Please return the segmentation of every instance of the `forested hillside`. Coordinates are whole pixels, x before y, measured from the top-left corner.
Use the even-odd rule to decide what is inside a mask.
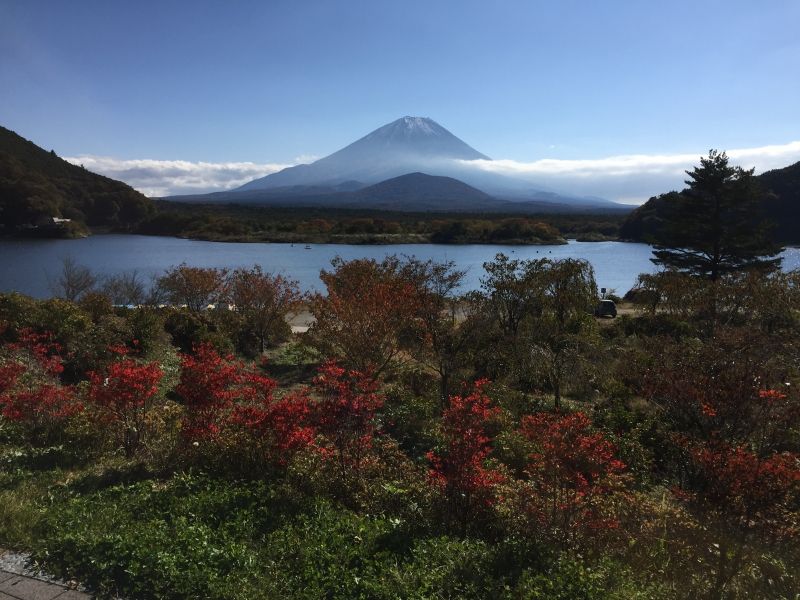
[[[102,226],[129,230],[155,211],[149,199],[126,184],[91,172],[79,166],[75,166],[60,158],[52,150],[48,152],[10,130],[0,127],[0,229],[15,231],[39,226],[44,227],[51,223],[53,217],[70,219],[66,233],[77,233],[89,226]]]
[[[755,177],[763,195],[763,213],[772,226],[772,235],[777,242],[785,244],[800,242],[800,162],[784,168],[769,171]],[[665,207],[679,192],[673,191],[650,198],[646,203],[628,215],[620,228],[620,238],[633,241],[648,241],[652,239]]]

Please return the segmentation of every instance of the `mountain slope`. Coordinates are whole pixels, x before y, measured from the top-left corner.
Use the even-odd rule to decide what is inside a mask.
[[[153,202],[126,184],[91,172],[60,159],[53,151],[48,152],[10,130],[0,127],[0,228],[15,230],[43,223],[55,217],[70,219],[76,223],[91,225],[130,228],[154,212]]]
[[[354,180],[373,183],[423,168],[430,170],[430,165],[461,160],[488,159],[484,155],[472,148],[433,120],[427,118],[406,116],[377,129],[353,143],[332,154],[307,165],[298,165],[250,182],[235,191],[247,191],[297,185],[330,185],[349,180]]]
[[[350,206],[392,210],[443,210],[457,205],[459,211],[472,209],[485,210],[489,207],[498,203],[505,204],[483,192],[458,180],[449,177],[428,175],[423,173],[415,172],[387,180],[352,193],[353,200]]]
[[[766,172],[755,177],[765,194],[763,207],[765,216],[773,223],[773,238],[780,243],[800,243],[800,162],[786,167]],[[669,192],[652,198],[631,213],[620,227],[620,238],[634,241],[648,241],[655,228],[659,226],[661,212],[671,196],[679,192]]]
[[[470,161],[491,160],[430,118],[406,116],[381,127],[334,153],[309,164],[297,165],[250,182],[232,191],[237,192],[255,192],[278,189],[335,187],[346,181],[358,181],[369,185],[414,172],[420,172],[457,179],[496,197],[513,202],[534,201],[579,206],[583,208],[617,208],[617,204],[598,198],[586,198],[559,194],[551,190],[543,190],[524,180],[488,171]]]

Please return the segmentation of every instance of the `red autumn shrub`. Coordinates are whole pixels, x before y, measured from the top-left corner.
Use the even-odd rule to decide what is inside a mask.
[[[315,406],[315,422],[319,431],[329,443],[342,471],[349,469],[358,474],[365,458],[371,450],[377,429],[376,413],[383,405],[383,398],[377,391],[377,384],[370,374],[357,371],[347,371],[331,360],[321,366],[318,374],[314,381],[314,390],[319,399]]]
[[[180,381],[176,391],[186,405],[186,413],[181,431],[187,440],[192,441],[215,438],[219,433],[223,424],[228,422],[245,366],[231,355],[220,355],[211,344],[203,344],[195,348],[195,354],[182,356],[182,367]]]
[[[490,399],[483,390],[488,381],[482,380],[475,383],[473,391],[465,396],[450,396],[449,405],[442,414],[443,445],[440,449],[429,452],[427,456],[431,464],[429,475],[431,482],[443,497],[447,520],[459,522],[463,529],[466,525],[466,519],[495,502],[495,487],[505,479],[500,472],[486,466],[485,462],[491,452],[491,440],[487,433],[487,424],[501,413],[499,407],[492,407]]]
[[[42,431],[57,428],[65,420],[81,411],[83,406],[77,401],[72,388],[54,384],[43,384],[9,394],[0,397],[0,404],[3,416],[11,420],[24,423],[33,430]]]
[[[57,376],[63,372],[63,359],[61,355],[62,349],[61,345],[55,341],[55,337],[51,332],[38,333],[28,328],[18,331],[18,341],[9,347],[13,350],[17,350],[29,353],[43,370],[47,373],[53,376]]]
[[[789,433],[800,416],[800,395],[790,386],[785,385],[785,372],[771,363],[772,349],[769,341],[739,332],[722,331],[709,341],[666,344],[645,374],[642,389],[643,395],[663,409],[667,424],[683,436],[697,440],[719,440],[734,446],[750,444],[760,452],[769,448],[784,447],[792,442]]]
[[[9,361],[0,365],[0,404],[2,403],[2,399],[8,391],[15,387],[20,377],[26,370],[25,366],[13,360],[7,360]]]
[[[48,438],[62,430],[64,421],[82,410],[82,406],[77,400],[73,388],[60,385],[57,377],[63,370],[60,346],[54,342],[51,333],[36,333],[28,329],[19,331],[17,342],[6,346],[4,356],[0,358],[0,412],[5,418],[24,424],[34,435]]]
[[[92,372],[88,374],[90,385],[88,396],[90,400],[100,411],[103,418],[121,430],[122,444],[127,457],[131,457],[145,439],[146,418],[163,375],[158,363],[143,364],[131,359],[123,358],[112,363],[102,372]]]
[[[798,520],[797,507],[800,500],[800,456],[787,452],[770,452],[760,456],[747,447],[730,445],[723,442],[685,442],[688,474],[685,481],[673,489],[676,498],[687,505],[698,517],[714,542],[712,547],[715,551],[705,565],[711,572],[709,597],[722,598],[728,585],[748,564],[756,563],[762,556],[765,548],[780,547],[800,539],[800,524]]]
[[[759,535],[771,538],[795,537],[800,533],[797,522],[791,518],[791,505],[800,495],[800,456],[790,453],[773,453],[763,459],[743,446],[736,447],[723,444],[705,444],[692,447],[689,452],[693,474],[691,485],[678,488],[678,495],[704,514],[717,513],[742,533],[758,529]]]
[[[593,430],[591,420],[582,412],[572,414],[540,413],[524,417],[519,431],[534,447],[526,470],[529,480],[525,502],[525,509],[541,531],[555,538],[563,544],[568,544],[578,536],[591,532],[616,527],[616,521],[604,514],[602,499],[620,489],[625,465],[615,457],[615,446],[600,433]]]
[[[244,374],[238,392],[238,404],[234,409],[232,420],[244,429],[253,442],[261,448],[264,459],[273,464],[284,466],[293,452],[314,445],[316,432],[311,423],[311,412],[309,397],[303,393],[296,393],[277,399],[272,396],[277,385],[273,379],[247,370]]]
[[[293,452],[313,444],[316,433],[311,420],[311,410],[308,397],[303,394],[291,394],[279,399],[274,398],[276,382],[230,355],[220,355],[209,343],[196,347],[194,355],[183,356],[180,382],[176,390],[187,407],[181,432],[187,441],[199,443],[203,441],[220,442],[225,432],[225,443],[232,443],[237,435],[244,434],[241,450],[274,465],[284,465]]]

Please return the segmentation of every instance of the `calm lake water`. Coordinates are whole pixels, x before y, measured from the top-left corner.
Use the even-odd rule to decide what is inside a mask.
[[[193,266],[237,268],[260,264],[265,271],[282,274],[298,281],[304,290],[324,290],[318,276],[320,270],[330,266],[330,260],[337,255],[345,259],[366,258],[381,259],[388,254],[409,255],[424,260],[453,261],[461,268],[467,270],[464,287],[469,290],[478,288],[484,272],[481,265],[501,252],[516,258],[579,258],[588,260],[594,267],[598,286],[616,290],[621,295],[633,286],[639,273],[655,271],[650,259],[651,251],[649,245],[617,242],[571,242],[566,245],[544,246],[462,245],[409,244],[380,246],[321,244],[305,249],[303,244],[225,243],[196,241],[165,237],[125,235],[98,235],[78,240],[0,240],[0,291],[17,291],[39,298],[50,296],[48,282],[59,274],[62,259],[68,256],[100,275],[136,271],[147,279],[183,262]],[[800,249],[790,248],[784,252],[784,269],[800,268]]]

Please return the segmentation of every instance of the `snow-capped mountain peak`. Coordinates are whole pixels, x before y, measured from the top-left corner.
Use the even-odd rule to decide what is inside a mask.
[[[474,149],[433,120],[426,117],[404,116],[375,130],[344,148],[311,164],[292,167],[244,185],[239,190],[263,189],[292,185],[310,185],[353,180],[369,184],[410,172],[429,170],[432,166],[464,160],[488,159],[488,157]]]

